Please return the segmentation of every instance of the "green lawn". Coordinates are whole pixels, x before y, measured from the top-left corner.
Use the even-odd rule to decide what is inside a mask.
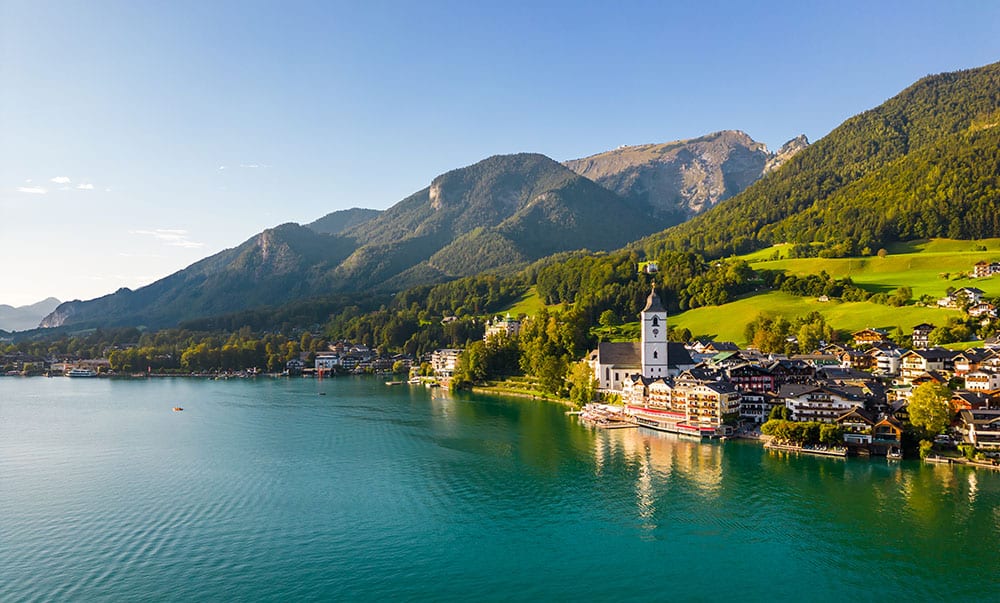
[[[910,306],[897,308],[866,302],[842,303],[838,301],[820,302],[815,298],[794,296],[783,292],[772,292],[745,298],[720,306],[697,308],[668,318],[669,323],[678,328],[687,328],[696,336],[712,336],[719,340],[730,341],[745,346],[744,326],[762,313],[770,317],[784,317],[790,320],[816,310],[822,314],[830,325],[837,329],[851,332],[869,327],[894,330],[898,326],[907,331],[919,323],[944,324],[949,316],[960,316],[960,312],[956,310]]]
[[[753,269],[779,269],[796,275],[815,274],[824,271],[836,278],[850,277],[856,284],[871,292],[891,292],[902,286],[910,286],[916,299],[925,294],[943,298],[948,287],[975,286],[985,291],[987,296],[1000,296],[1000,277],[994,276],[981,280],[960,275],[971,273],[975,263],[981,260],[1000,261],[1000,238],[977,241],[960,241],[937,239],[896,245],[887,257],[838,258],[834,259],[814,258],[771,260],[759,261],[788,246],[778,246],[740,257],[756,260]],[[979,246],[987,247],[987,251],[976,251]]]
[[[514,318],[521,314],[533,315],[540,311],[546,305],[538,294],[535,287],[531,287],[517,302],[510,307],[496,313],[502,315],[508,311]]]

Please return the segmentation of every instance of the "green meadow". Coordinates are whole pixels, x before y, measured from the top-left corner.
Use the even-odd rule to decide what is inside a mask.
[[[916,299],[925,294],[943,298],[948,287],[974,286],[983,290],[988,297],[1000,296],[1000,275],[982,279],[969,278],[977,261],[1000,261],[1000,239],[972,241],[933,239],[898,244],[889,248],[887,257],[823,258],[809,258],[787,259],[789,245],[779,245],[740,257],[752,263],[753,268],[783,270],[795,275],[816,274],[824,270],[834,278],[850,277],[857,285],[873,293],[884,292],[889,293],[902,286],[910,286]],[[771,260],[776,251],[783,259]]]
[[[824,258],[787,258],[790,245],[782,244],[739,257],[751,263],[754,269],[782,270],[795,275],[815,274],[824,271],[836,278],[850,277],[856,284],[873,293],[890,292],[906,285],[913,290],[914,300],[926,294],[935,298],[944,297],[947,288],[978,287],[989,297],[1000,297],[1000,276],[978,279],[969,277],[977,261],[1000,261],[1000,239],[970,241],[941,239],[932,239],[898,244],[888,247],[886,257]],[[698,308],[670,317],[670,323],[678,328],[687,328],[696,336],[709,336],[746,345],[743,333],[746,324],[761,314],[792,319],[817,310],[835,329],[850,332],[869,327],[892,330],[899,327],[906,331],[923,322],[942,326],[950,317],[962,317],[960,311],[912,304],[902,307],[893,307],[867,302],[820,301],[812,297],[800,297],[780,292],[770,292],[746,297],[724,305]],[[509,311],[514,315],[521,313],[532,315],[545,306],[533,287]],[[618,339],[621,333],[602,333],[606,339]],[[631,332],[626,324],[624,331]]]
[[[867,302],[853,302],[845,303],[837,301],[821,302],[815,298],[794,296],[783,292],[771,292],[744,298],[721,306],[701,307],[668,318],[669,323],[677,328],[688,328],[694,336],[711,336],[718,340],[735,342],[743,346],[747,343],[744,336],[745,325],[761,314],[772,318],[783,317],[790,320],[814,311],[819,312],[835,329],[851,332],[870,327],[894,330],[897,326],[908,332],[915,325],[925,322],[940,325],[945,323],[949,317],[962,315],[958,310],[910,305],[902,307],[893,307]]]

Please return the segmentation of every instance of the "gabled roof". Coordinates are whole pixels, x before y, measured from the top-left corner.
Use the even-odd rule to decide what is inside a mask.
[[[915,331],[932,331],[935,327],[934,325],[927,323],[922,323],[911,328]]]
[[[924,349],[910,350],[903,354],[903,357],[915,355],[929,361],[935,361],[949,359],[954,355],[954,351],[949,350],[942,348],[930,348]]]
[[[837,424],[843,422],[849,419],[860,420],[865,422],[871,425],[875,425],[875,420],[866,410],[859,408],[852,408],[836,419]]]
[[[717,393],[724,394],[737,393],[738,391],[734,385],[726,381],[716,381],[703,384],[701,384]]]
[[[673,342],[668,342],[667,346],[668,360],[668,366],[675,368],[683,366],[693,366],[695,363],[683,343]]]
[[[638,342],[600,342],[595,353],[590,356],[604,365],[613,365],[623,367],[641,367],[641,344]]]
[[[712,349],[718,352],[739,351],[739,347],[735,343],[726,341],[718,342],[713,341],[707,344],[706,348]]]
[[[884,415],[876,424],[875,422],[875,427],[877,427],[884,424],[889,425],[898,430],[902,430],[903,426],[901,422],[893,416],[889,415]]]

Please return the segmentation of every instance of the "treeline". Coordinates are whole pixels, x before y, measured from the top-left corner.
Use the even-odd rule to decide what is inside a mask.
[[[184,329],[171,329],[144,333],[134,328],[98,329],[86,335],[47,340],[24,341],[9,345],[3,350],[7,353],[20,352],[38,357],[70,356],[88,359],[107,357],[113,370],[117,372],[173,372],[232,371],[254,368],[275,372],[283,370],[287,361],[299,358],[301,352],[315,353],[327,349],[328,341],[306,332],[297,337],[274,333],[255,333],[247,326],[234,332],[226,333],[196,332]]]

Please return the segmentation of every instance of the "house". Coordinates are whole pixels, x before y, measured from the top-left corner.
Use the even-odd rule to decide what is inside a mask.
[[[888,340],[888,337],[885,331],[881,329],[866,328],[852,334],[852,338],[856,346],[866,346]]]
[[[860,371],[870,371],[874,369],[876,365],[876,359],[868,353],[858,350],[845,350],[838,355],[842,368],[848,368]]]
[[[955,291],[951,294],[938,300],[937,304],[942,307],[949,307],[953,308],[967,306],[972,306],[980,303],[985,292],[979,288],[971,287],[964,287]]]
[[[775,378],[767,368],[751,364],[741,364],[727,368],[727,375],[728,381],[741,391],[764,392],[775,391],[776,387]]]
[[[922,350],[911,350],[904,353],[901,358],[900,375],[904,384],[910,384],[915,377],[930,371],[943,371],[953,368],[953,352],[940,348],[930,348]]]
[[[992,262],[980,261],[975,264],[973,272],[973,276],[976,278],[985,278],[1000,273],[1000,262]]]
[[[1000,335],[995,335],[988,338],[984,341],[984,347],[989,350],[1000,350]]]
[[[869,352],[873,357],[875,361],[875,366],[872,372],[877,375],[886,376],[894,376],[899,373],[903,351],[898,348],[885,349],[878,347],[873,347]]]
[[[1000,390],[1000,373],[978,370],[965,374],[965,389],[974,392],[990,392]]]
[[[707,360],[708,364],[713,367],[725,369],[746,364],[748,360],[740,350],[734,351],[724,351],[716,353]]]
[[[731,416],[739,413],[740,409],[741,393],[731,384],[723,381],[700,384],[692,387],[686,392],[687,408],[687,423],[704,427],[721,428],[724,422]]]
[[[767,421],[774,407],[781,403],[779,399],[774,394],[766,392],[748,391],[741,391],[740,412],[741,419],[754,422],[759,424]]]
[[[831,423],[848,411],[857,408],[864,408],[864,399],[849,387],[838,388],[816,385],[808,385],[790,384],[782,387],[779,392],[779,396],[789,410],[791,419],[795,421],[815,421]]]
[[[438,349],[433,352],[431,358],[431,365],[433,369],[435,377],[447,379],[452,377],[459,357],[462,352],[462,349]]]
[[[981,301],[971,306],[966,310],[969,316],[977,318],[982,317],[991,317],[995,318],[997,315],[996,307],[990,303]]]
[[[891,416],[885,416],[875,423],[872,429],[873,443],[887,445],[891,447],[898,447],[901,443],[903,432],[903,424],[898,418]]]
[[[970,348],[970,349],[955,353],[952,358],[953,370],[956,376],[962,376],[970,372],[978,370],[983,362],[993,354],[985,349]]]
[[[835,422],[844,428],[844,442],[850,444],[870,444],[872,441],[872,431],[875,421],[863,408],[852,408],[837,418]]]
[[[513,318],[508,312],[504,318],[496,317],[486,323],[486,329],[484,335],[484,341],[488,341],[493,338],[501,337],[509,339],[516,338],[519,334],[522,323],[521,321]]]
[[[959,412],[960,429],[964,440],[976,447],[991,450],[1000,450],[1000,409],[979,409],[977,410],[963,410]]]
[[[976,392],[965,390],[958,390],[953,393],[950,402],[952,409],[956,411],[967,410],[971,410],[983,408],[989,408],[991,405],[991,397],[982,392]]]
[[[343,366],[342,365],[341,357],[337,354],[327,353],[317,353],[314,362],[314,369],[318,372],[320,371],[329,372],[337,367]]]
[[[791,359],[782,359],[776,360],[767,367],[774,379],[774,390],[785,384],[794,383],[806,383],[810,382],[814,379],[816,372],[816,366],[802,359],[793,358]]]
[[[922,323],[913,327],[911,336],[912,346],[915,349],[926,349],[929,345],[929,336],[936,326],[928,323]]]

